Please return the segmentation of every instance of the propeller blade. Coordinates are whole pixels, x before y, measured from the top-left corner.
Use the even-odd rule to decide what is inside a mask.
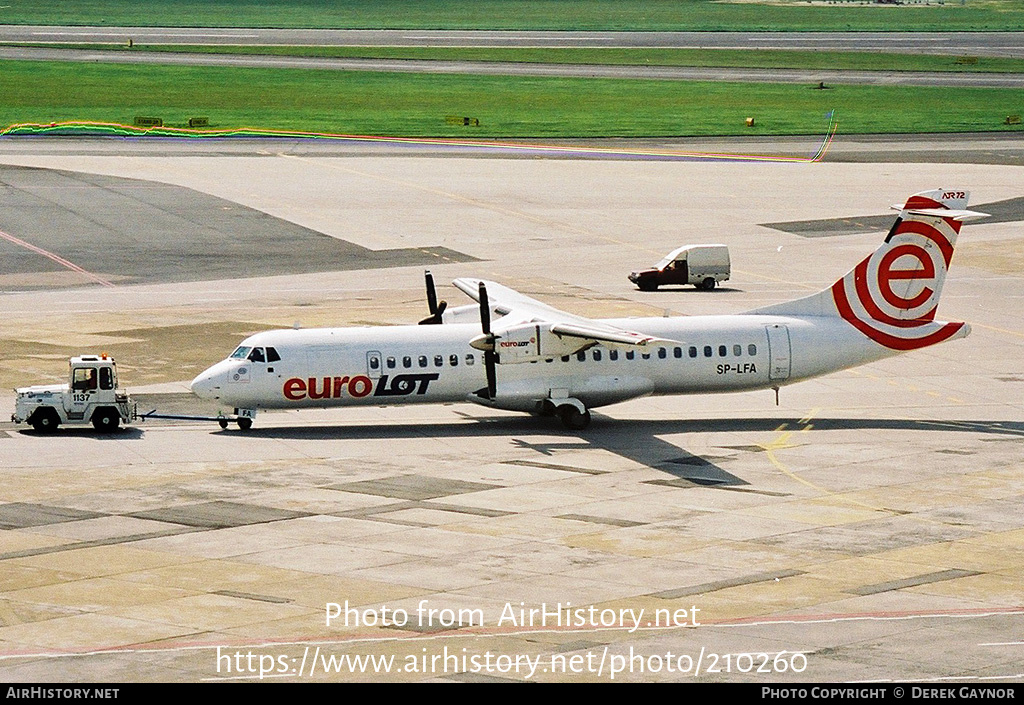
[[[496,377],[496,354],[492,351],[484,351],[484,361],[486,370],[487,388],[487,392],[489,400],[495,400],[497,391],[496,388],[497,384]]]
[[[442,324],[442,315],[447,306],[447,302],[443,300],[439,302],[437,299],[436,289],[433,277],[430,271],[426,269],[425,274],[425,279],[428,307],[430,314],[428,317],[420,321],[420,325],[438,324]]]
[[[481,324],[483,333],[487,335],[491,334],[490,325],[490,311],[487,293],[485,283],[479,282],[479,297]]]
[[[494,351],[495,337],[491,331],[491,326],[489,302],[485,283],[479,282],[479,299],[481,324],[483,335],[486,339],[485,343],[488,347],[484,349],[484,361],[487,383],[486,398],[493,401],[496,397],[496,371],[497,355]]]
[[[426,291],[427,295],[428,309],[432,316],[436,316],[438,304],[437,299],[435,285],[433,277],[430,271],[426,269],[425,274]]]

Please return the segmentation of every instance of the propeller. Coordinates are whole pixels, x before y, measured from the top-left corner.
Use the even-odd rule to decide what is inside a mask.
[[[438,301],[433,277],[430,271],[425,270],[425,278],[428,307],[430,316],[420,321],[420,325],[442,324],[442,316],[447,306],[447,302],[443,300]]]
[[[486,346],[483,353],[487,382],[487,389],[478,390],[477,395],[493,401],[496,396],[496,369],[497,355],[494,351],[495,337],[491,331],[490,322],[490,310],[485,283],[481,281],[479,285],[479,294],[480,314],[482,331],[485,337]]]

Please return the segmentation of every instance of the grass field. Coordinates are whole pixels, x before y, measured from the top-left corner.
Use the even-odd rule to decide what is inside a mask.
[[[168,124],[184,124],[190,116],[210,117],[211,127],[242,127],[398,136],[553,137],[665,136],[749,134],[823,134],[827,124],[825,113],[835,108],[843,134],[1015,130],[1022,127],[1001,124],[1007,115],[1024,113],[1024,92],[1010,89],[963,89],[845,86],[823,91],[800,85],[719,83],[598,79],[503,77],[264,69],[154,66],[7,61],[0,63],[4,99],[0,105],[0,124],[78,120],[131,122],[136,115],[158,116]],[[479,118],[480,127],[451,126],[444,119],[453,115]],[[745,128],[745,117],[755,117],[755,127]]]
[[[465,61],[606,65],[757,68],[828,69],[856,70],[1024,73],[1024,59],[972,57],[976,63],[965,63],[962,56],[790,50],[652,49],[617,48],[524,48],[313,46],[227,46],[171,45],[82,44],[22,43],[14,46],[99,50],[118,52],[144,51],[340,58]]]
[[[1024,30],[1024,3],[1016,0],[906,0],[903,6],[882,6],[858,0],[834,0],[830,2],[718,2],[702,0],[332,0],[166,0],[157,3],[122,0],[76,0],[67,3],[48,0],[12,0],[0,8],[0,23],[129,26],[196,26],[374,28],[661,30],[826,30],[875,31]]]

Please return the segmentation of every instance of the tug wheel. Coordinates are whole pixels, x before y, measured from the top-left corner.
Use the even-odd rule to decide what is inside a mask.
[[[109,408],[100,408],[93,413],[92,420],[92,424],[97,431],[107,433],[111,432],[117,429],[120,423],[120,416],[117,411]]]
[[[51,408],[39,409],[34,413],[30,422],[34,429],[40,433],[51,433],[56,430],[60,422],[59,415]]]

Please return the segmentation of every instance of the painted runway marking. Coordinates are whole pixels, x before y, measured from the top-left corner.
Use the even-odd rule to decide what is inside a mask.
[[[5,232],[0,231],[0,237],[12,243],[48,258],[66,268],[74,272],[81,274],[106,287],[115,287],[114,284],[88,271],[76,264],[42,248],[38,247]]]

